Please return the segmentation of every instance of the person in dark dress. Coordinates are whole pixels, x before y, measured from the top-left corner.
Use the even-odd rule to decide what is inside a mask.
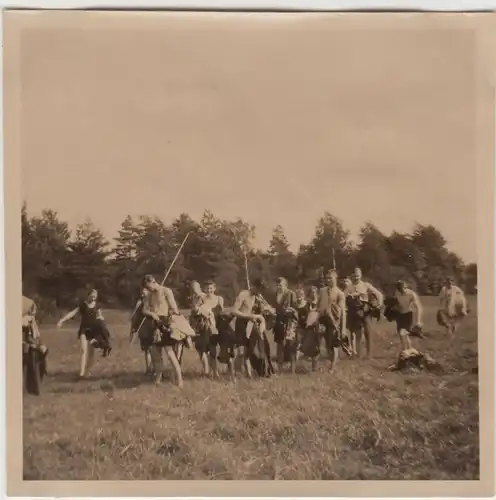
[[[64,323],[80,313],[81,319],[80,326],[78,332],[81,348],[81,354],[80,377],[85,377],[93,362],[94,354],[94,349],[102,349],[104,358],[111,353],[110,337],[110,333],[107,327],[100,307],[97,301],[98,297],[98,290],[92,289],[85,300],[81,302],[78,306],[59,320],[57,327],[61,328]]]

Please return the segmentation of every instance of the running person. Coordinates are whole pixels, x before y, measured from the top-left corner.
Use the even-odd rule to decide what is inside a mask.
[[[445,284],[441,290],[439,295],[440,305],[437,315],[437,320],[440,325],[445,327],[447,334],[451,337],[453,336],[462,318],[467,315],[467,301],[464,293],[459,287],[454,284],[454,279],[450,276],[445,282]]]
[[[348,323],[351,336],[351,342],[353,354],[361,357],[361,343],[362,333],[365,337],[366,347],[367,354],[366,357],[370,359],[372,352],[372,319],[369,303],[374,300],[378,309],[382,308],[384,300],[383,294],[371,284],[362,280],[362,271],[356,267],[351,277],[351,282],[345,291],[345,295],[350,298],[355,302],[354,306],[360,304],[360,311],[355,311],[355,307],[352,307],[348,316]]]
[[[164,369],[162,355],[162,348],[165,348],[166,353],[174,369],[177,386],[183,388],[183,379],[180,365],[177,354],[178,344],[182,339],[175,338],[170,325],[172,315],[179,315],[179,311],[172,290],[164,286],[158,284],[152,275],[146,275],[144,279],[144,286],[148,292],[144,299],[142,314],[152,320],[151,328],[147,329],[147,334],[152,337],[146,340],[150,345],[150,351],[155,371],[155,383],[159,384],[162,380]]]
[[[80,368],[79,377],[84,378],[94,362],[94,348],[101,348],[103,351],[103,356],[107,357],[111,350],[110,341],[110,333],[105,323],[103,315],[100,306],[97,301],[98,297],[98,290],[92,289],[87,296],[87,298],[80,303],[79,306],[72,310],[59,320],[56,327],[61,328],[64,323],[74,317],[79,313],[81,317],[80,326],[78,332],[78,337],[80,341],[81,353]]]
[[[410,334],[415,326],[420,327],[422,326],[422,319],[423,309],[418,296],[413,290],[409,288],[403,280],[399,280],[396,284],[395,298],[397,302],[396,306],[397,310],[396,318],[397,332],[400,338],[401,346],[403,350],[412,348],[410,337]]]

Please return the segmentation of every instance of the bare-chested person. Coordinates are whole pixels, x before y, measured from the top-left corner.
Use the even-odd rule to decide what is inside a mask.
[[[238,295],[232,309],[232,313],[235,318],[235,358],[240,357],[243,361],[248,379],[252,377],[252,368],[249,356],[249,341],[254,322],[263,323],[265,320],[263,315],[254,313],[255,308],[260,302],[259,298],[265,289],[263,282],[257,278],[253,283],[250,289],[241,291]],[[234,360],[231,359],[229,363],[231,374],[234,378]]]
[[[164,286],[159,285],[152,275],[146,275],[144,279],[144,286],[149,293],[144,297],[143,309],[142,311],[144,316],[152,319],[152,328],[146,330],[152,335],[150,351],[155,371],[155,383],[161,383],[164,369],[162,355],[162,348],[164,348],[175,372],[176,382],[179,387],[183,387],[183,379],[180,364],[176,353],[178,344],[182,339],[173,338],[173,334],[170,324],[171,315],[179,315],[179,311],[172,290]]]
[[[397,332],[400,338],[401,346],[402,349],[408,349],[412,348],[410,337],[410,334],[415,326],[420,327],[422,326],[422,319],[423,309],[417,293],[407,286],[405,281],[399,280],[396,284],[395,298],[397,302],[397,312],[396,316]]]
[[[373,308],[369,305],[375,301],[375,310],[378,311],[382,308],[384,300],[383,294],[371,284],[362,280],[362,270],[356,267],[351,277],[351,282],[345,292],[346,296],[352,300],[347,300],[348,304],[348,325],[351,335],[352,353],[360,358],[361,354],[362,343],[361,345],[362,333],[365,337],[367,358],[370,358],[372,351],[372,329],[373,319],[372,314]],[[357,311],[357,304],[361,305]]]

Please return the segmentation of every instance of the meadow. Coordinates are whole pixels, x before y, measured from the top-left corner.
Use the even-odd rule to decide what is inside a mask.
[[[70,322],[60,330],[48,325],[41,327],[44,340],[50,349],[48,372],[40,397],[24,395],[24,480],[148,480],[165,479],[380,480],[474,480],[479,478],[479,435],[477,355],[477,306],[475,297],[469,297],[471,310],[452,342],[435,322],[437,298],[423,297],[425,339],[414,339],[415,346],[441,362],[443,373],[424,372],[404,374],[387,370],[398,354],[399,344],[393,325],[383,320],[375,327],[373,360],[349,360],[342,356],[334,374],[309,372],[310,361],[299,360],[297,376],[286,373],[267,379],[246,380],[242,376],[234,386],[224,374],[218,382],[201,377],[199,360],[195,351],[187,350],[184,357],[185,386],[182,391],[167,381],[161,386],[155,386],[144,374],[144,360],[138,344],[128,347],[129,312],[109,311],[105,314],[113,336],[113,351],[108,359],[97,357],[89,379],[77,381],[79,357],[76,322]],[[325,355],[320,363],[325,367]]]

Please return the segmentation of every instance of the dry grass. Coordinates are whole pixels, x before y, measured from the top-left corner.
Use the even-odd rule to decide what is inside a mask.
[[[300,361],[300,373],[294,377],[288,374],[265,380],[240,380],[235,387],[226,380],[214,382],[199,377],[200,366],[195,352],[187,352],[185,358],[185,387],[182,392],[170,383],[156,388],[143,375],[143,360],[138,346],[127,349],[128,328],[125,315],[115,312],[109,320],[113,336],[114,350],[109,359],[97,359],[90,380],[75,382],[79,353],[75,329],[45,329],[44,337],[51,350],[49,372],[42,397],[26,396],[24,400],[24,475],[26,480],[239,479],[349,479],[459,480],[479,478],[479,457],[478,380],[472,369],[477,366],[477,320],[475,299],[471,300],[472,311],[463,324],[454,343],[449,342],[435,323],[435,299],[423,298],[427,308],[425,322],[428,336],[415,344],[442,363],[447,371],[442,375],[424,373],[405,375],[385,371],[397,354],[398,344],[391,325],[383,321],[375,336],[375,356],[373,360],[358,362],[343,359],[335,375],[308,373],[308,362]]]

